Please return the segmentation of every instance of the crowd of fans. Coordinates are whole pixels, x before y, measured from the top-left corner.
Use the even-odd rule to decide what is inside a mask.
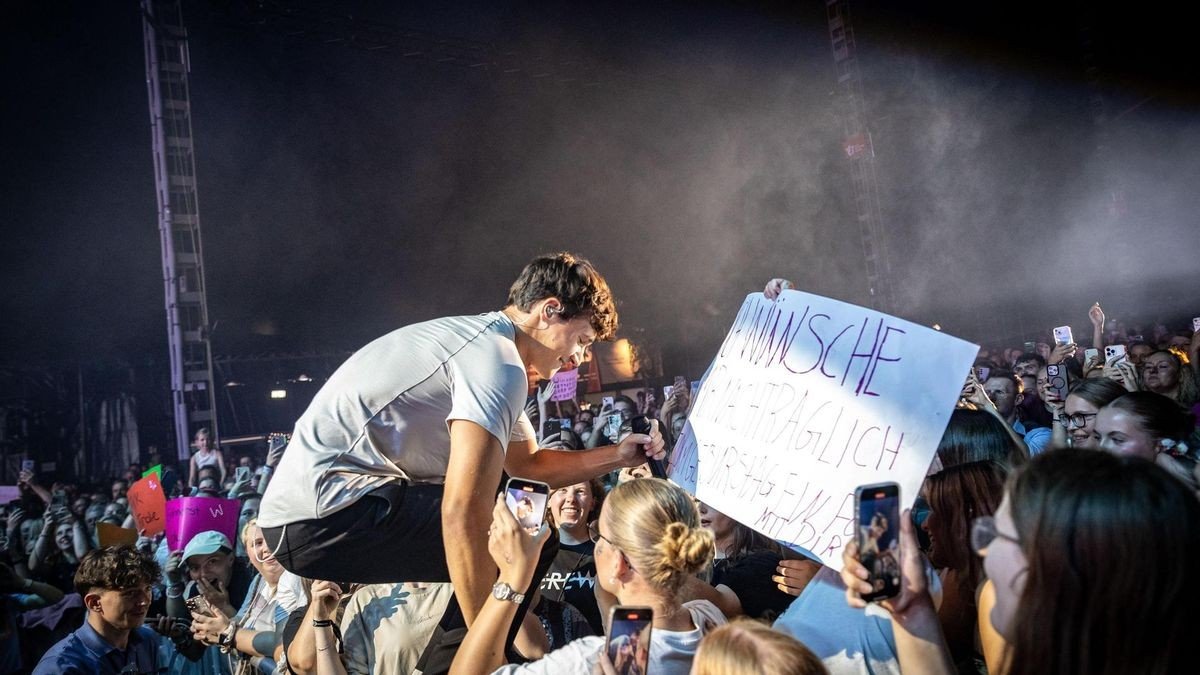
[[[363,565],[349,556],[325,561],[328,579],[303,578],[286,569],[257,519],[262,498],[288,448],[279,442],[264,456],[227,457],[204,429],[196,434],[190,463],[160,471],[168,494],[238,499],[242,505],[236,541],[217,531],[202,532],[172,551],[161,534],[129,544],[100,546],[99,523],[137,529],[125,491],[143,475],[139,465],[104,483],[44,483],[31,470],[20,473],[21,497],[0,512],[0,674],[91,672],[247,673],[618,672],[603,648],[608,612],[614,605],[652,607],[655,617],[648,649],[649,673],[1171,673],[1191,671],[1187,642],[1200,589],[1188,572],[1200,559],[1200,478],[1197,474],[1200,332],[1159,329],[1149,336],[1112,330],[1098,304],[1090,309],[1095,354],[1074,343],[984,347],[967,379],[915,505],[901,520],[898,562],[903,580],[899,596],[873,604],[860,599],[871,588],[854,543],[846,548],[841,574],[752,530],[635,464],[551,489],[545,527],[533,533],[521,527],[499,498],[488,531],[488,551],[501,581],[527,599],[483,604],[465,631],[451,583],[444,581],[373,582],[337,571]],[[638,415],[655,419],[668,449],[683,430],[693,393],[687,382],[594,401],[554,401],[532,378],[526,409],[541,448],[579,452],[622,442]],[[1125,354],[1105,358],[1105,346],[1123,345]],[[441,551],[417,550],[409,554],[436,559]],[[768,297],[787,286],[777,280],[767,286]]]

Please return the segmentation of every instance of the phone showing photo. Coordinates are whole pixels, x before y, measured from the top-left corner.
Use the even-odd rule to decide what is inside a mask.
[[[521,526],[531,533],[537,532],[541,527],[544,520],[549,491],[549,485],[543,482],[513,477],[507,482],[505,490],[505,500],[508,507]]]
[[[1066,367],[1059,364],[1050,364],[1046,366],[1049,388],[1056,393],[1060,400],[1065,400],[1067,396],[1069,387],[1069,376]]]
[[[1099,352],[1096,348],[1087,348],[1084,353],[1085,362],[1092,361],[1098,358]]]
[[[1073,343],[1072,331],[1070,326],[1061,326],[1053,329],[1053,334],[1056,345],[1065,345]]]
[[[1193,332],[1200,332],[1200,317],[1193,317],[1192,322]]]
[[[21,466],[21,471],[26,472],[33,472],[35,467],[35,460],[27,459],[22,461]]]
[[[559,425],[560,429],[564,429],[568,430],[573,428],[573,423],[571,418],[567,417],[559,418]]]
[[[674,386],[672,385],[667,385],[663,387],[663,391],[664,401],[670,398],[673,394]]]
[[[1126,354],[1126,347],[1123,345],[1110,345],[1105,347],[1105,360],[1107,364],[1113,364],[1125,358]]]
[[[856,537],[860,560],[869,573],[868,582],[873,586],[873,591],[862,596],[865,601],[872,602],[897,596],[900,589],[899,537],[900,530],[899,485],[890,482],[857,487],[855,494],[855,503],[857,530]]]
[[[616,606],[611,611],[606,646],[606,652],[617,675],[642,675],[647,672],[653,619],[653,610],[649,607]]]
[[[1035,342],[1031,341],[1027,341],[1023,343],[1023,348],[1025,353],[1034,353],[1036,350],[1036,346]]]
[[[248,481],[252,470],[247,466],[237,466],[235,472],[235,480],[240,481]]]

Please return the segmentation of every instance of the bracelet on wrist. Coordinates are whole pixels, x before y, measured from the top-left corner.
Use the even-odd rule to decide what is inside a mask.
[[[333,621],[328,619],[312,619],[312,625],[319,628],[326,627],[333,627]]]

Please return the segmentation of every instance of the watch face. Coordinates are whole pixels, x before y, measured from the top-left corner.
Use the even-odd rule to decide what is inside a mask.
[[[510,586],[502,582],[497,582],[493,588],[493,596],[500,600],[507,600],[512,594],[512,590]]]

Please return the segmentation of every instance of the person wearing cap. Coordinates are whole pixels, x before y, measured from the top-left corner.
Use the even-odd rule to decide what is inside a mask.
[[[74,578],[75,589],[81,594],[87,611],[86,620],[81,627],[53,646],[45,653],[34,670],[35,675],[99,673],[159,673],[159,648],[163,638],[144,623],[151,600],[151,586],[159,577],[159,565],[128,544],[92,550],[82,559]]]
[[[251,584],[252,576],[246,565],[237,565],[233,546],[225,535],[217,531],[206,531],[197,534],[189,541],[181,552],[174,552],[167,558],[166,571],[168,579],[167,610],[170,615],[190,620],[191,616],[184,599],[200,595],[210,604],[219,608],[228,616],[232,616],[243,602]],[[185,569],[189,580],[185,586],[183,576]]]

